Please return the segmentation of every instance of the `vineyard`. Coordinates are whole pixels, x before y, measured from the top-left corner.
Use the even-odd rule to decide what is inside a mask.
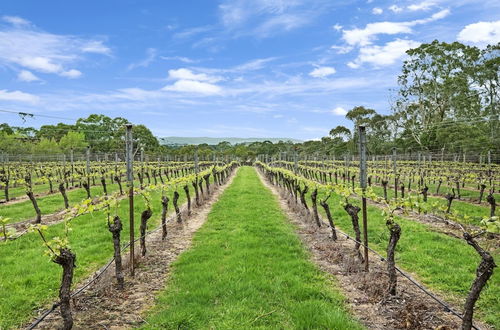
[[[17,1],[0,2],[0,63],[2,84],[0,95],[0,330],[23,329],[187,329],[482,330],[500,329],[500,43],[500,1],[407,0],[403,1],[251,0],[183,1]]]
[[[425,159],[405,160],[403,155],[374,156],[366,164],[366,188],[362,187],[360,159],[346,156],[342,159],[309,157],[260,155],[251,169],[233,156],[193,157],[154,157],[140,153],[128,159],[126,154],[115,155],[114,160],[87,152],[77,159],[52,161],[4,159],[0,174],[3,196],[0,206],[1,217],[0,274],[3,294],[0,299],[1,328],[23,327],[38,328],[89,326],[99,319],[102,324],[123,326],[140,325],[150,328],[199,327],[207,323],[216,328],[233,328],[248,323],[256,326],[314,328],[352,328],[377,326],[364,308],[376,307],[385,326],[396,328],[429,328],[442,325],[455,328],[468,321],[477,328],[494,328],[500,325],[498,315],[500,290],[498,273],[492,273],[499,246],[500,230],[496,206],[500,196],[500,167],[496,164]],[[126,314],[131,312],[123,308],[132,293],[149,283],[152,294],[148,301],[155,308],[136,316],[135,322],[119,321],[107,311],[97,318],[98,308],[106,308]],[[321,269],[338,278],[333,284],[311,265],[303,244],[308,247]],[[484,273],[489,274],[482,284],[468,314],[463,304],[470,301],[472,283],[476,286]],[[164,288],[165,266],[173,261],[174,272]],[[274,307],[273,298],[276,294],[287,304]],[[116,306],[106,305],[101,299],[114,296]],[[149,278],[153,270],[161,273],[159,278]],[[206,225],[200,220],[199,212],[209,219]],[[220,302],[215,309],[209,306],[214,299]],[[367,222],[359,223],[362,209]],[[171,244],[183,247],[173,253]],[[194,246],[190,249],[189,244],[195,231]],[[264,316],[254,315],[256,307]],[[175,257],[187,249],[177,262]],[[282,200],[280,209],[275,198]],[[265,272],[255,273],[261,266]]]

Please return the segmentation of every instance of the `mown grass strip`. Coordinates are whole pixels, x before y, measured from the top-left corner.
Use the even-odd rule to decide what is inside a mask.
[[[7,329],[18,326],[32,318],[35,310],[42,307],[47,307],[49,302],[53,302],[57,298],[61,275],[61,268],[44,255],[45,249],[39,236],[35,233],[29,233],[14,241],[0,242],[0,297],[0,329]],[[76,253],[75,285],[103,266],[113,255],[113,246],[111,234],[107,229],[106,216],[103,211],[97,211],[91,214],[86,214],[72,220],[69,239],[72,250]],[[162,193],[156,192],[151,194],[153,216],[148,223],[148,228],[153,228],[159,224],[161,209],[160,199]],[[118,212],[124,224],[121,235],[123,243],[127,242],[129,237],[128,212],[128,199],[124,199],[120,203]],[[136,237],[139,237],[139,229],[138,220],[141,213],[146,207],[142,197],[136,195],[134,206]],[[47,237],[63,236],[63,223],[48,227]],[[180,195],[179,204],[184,203],[186,199],[183,191],[179,190]],[[174,188],[167,190],[167,195],[171,198]],[[171,201],[168,209],[173,210]]]
[[[0,215],[10,219],[9,223],[13,223],[21,221],[35,218],[36,214],[31,202],[28,198],[26,201],[8,205],[0,205]],[[55,213],[64,209],[64,203],[62,195],[58,191],[53,194],[48,195],[37,198],[37,202],[43,215],[49,215]],[[70,207],[82,201],[87,198],[87,194],[84,188],[77,188],[67,192]],[[104,195],[102,186],[91,186],[91,196],[95,197]],[[118,184],[108,184],[107,186],[108,194],[119,190]],[[126,183],[122,183],[124,191],[126,188]]]
[[[181,255],[175,263],[166,289],[158,297],[157,304],[150,313],[145,328],[188,329],[246,329],[250,328],[293,329],[358,329],[362,327],[346,312],[341,295],[332,288],[332,282],[310,262],[308,254],[278,205],[275,197],[262,184],[253,168],[242,167],[232,184],[213,207],[207,222],[195,235],[192,248]]]

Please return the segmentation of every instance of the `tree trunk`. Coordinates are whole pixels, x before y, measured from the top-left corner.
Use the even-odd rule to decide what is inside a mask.
[[[91,197],[90,186],[89,181],[86,181],[82,182],[83,186],[85,189],[87,193],[87,198],[90,199]]]
[[[383,190],[384,196],[384,200],[387,201],[388,201],[387,192],[387,187],[388,181],[386,180],[382,180]]]
[[[452,202],[455,197],[455,194],[453,189],[453,194],[449,194],[449,193],[445,195],[445,199],[446,198],[448,202],[447,204],[447,208],[446,213],[450,213],[451,206]]]
[[[112,224],[108,222],[108,230],[112,233],[114,250],[115,268],[115,274],[117,281],[119,291],[124,288],[124,277],[122,267],[121,247],[120,238],[120,233],[123,229],[121,220],[119,216],[115,216]]]
[[[462,327],[463,330],[470,330],[472,326],[474,306],[479,297],[482,290],[493,273],[493,270],[496,266],[493,258],[488,252],[481,248],[469,233],[464,233],[463,235],[468,244],[472,246],[478,253],[482,259],[476,271],[476,277],[473,282],[465,303]]]
[[[426,202],[427,202],[428,196],[428,192],[429,188],[426,186],[422,189],[421,193],[423,196],[423,201]]]
[[[190,196],[189,187],[187,184],[183,186],[183,188],[185,192],[187,200],[188,208],[188,215],[191,215],[191,201]]]
[[[174,193],[173,200],[173,204],[177,217],[177,222],[180,223],[182,222],[181,214],[180,210],[178,206],[179,193],[176,190]]]
[[[357,253],[358,257],[361,261],[362,262],[364,262],[364,258],[359,250],[361,239],[361,234],[359,224],[359,219],[358,214],[361,209],[357,206],[355,206],[349,203],[347,203],[344,207],[345,211],[350,215],[352,222],[355,235],[356,242],[355,243],[355,249]]]
[[[199,178],[198,184],[200,191],[202,197],[204,193],[203,188],[203,178]]]
[[[61,192],[64,202],[65,208],[68,209],[69,207],[68,196],[67,198],[66,190],[64,184],[64,182],[61,182],[59,185],[59,191]]]
[[[486,187],[486,185],[485,184],[481,184],[480,187],[480,192],[479,199],[478,203],[481,204],[484,193],[484,191]]]
[[[307,211],[308,213],[309,211],[309,209],[305,198],[305,194],[307,193],[309,188],[308,188],[307,184],[306,186],[305,184],[303,189],[300,188],[300,184],[299,183],[298,188],[300,194],[300,198],[301,202]]]
[[[319,218],[317,207],[317,192],[318,194],[317,188],[315,188],[312,193],[311,196],[313,212],[314,219],[318,227],[321,227],[321,222]]]
[[[105,176],[102,176],[100,182],[101,180],[101,183],[103,187],[103,191],[105,195],[108,195],[107,189],[106,180]]]
[[[493,193],[490,193],[487,197],[487,201],[490,205],[490,217],[494,217],[495,216],[496,204],[496,202]]]
[[[161,225],[162,223],[162,240],[165,240],[167,233],[166,219],[168,211],[168,206],[169,198],[165,196],[162,196],[161,202],[162,206]]]
[[[62,278],[59,293],[60,303],[60,307],[61,315],[63,319],[63,325],[62,329],[67,330],[72,329],[73,321],[70,304],[71,298],[71,287],[73,276],[74,267],[75,267],[76,256],[71,250],[67,248],[60,249],[59,255],[52,260],[63,268]]]
[[[441,178],[440,180],[439,178],[438,185],[436,190],[436,194],[440,194],[439,193],[442,182]]]
[[[392,295],[396,295],[397,281],[397,277],[395,265],[395,249],[398,242],[400,238],[401,233],[401,229],[399,225],[392,221],[387,221],[387,226],[390,232],[390,237],[387,249],[387,270],[389,278],[388,293]]]
[[[41,219],[42,217],[40,209],[38,205],[35,197],[32,191],[28,191],[27,194],[30,200],[31,201],[36,213],[36,216],[35,223],[41,223]]]
[[[200,199],[198,185],[197,177],[192,183],[192,185],[195,191],[195,201],[197,206],[200,206]]]
[[[117,175],[115,175],[114,178],[114,180],[119,186],[120,195],[123,195],[123,191],[121,182],[121,178]]]
[[[325,212],[331,228],[332,230],[332,240],[336,242],[337,238],[335,227],[331,213],[329,206],[326,200],[322,201],[320,201],[320,205],[324,208]]]
[[[147,221],[151,218],[152,214],[152,210],[148,208],[148,209],[142,212],[141,217],[140,232],[141,238],[140,236],[141,254],[143,256],[145,256],[147,251],[146,250],[146,239]]]
[[[205,174],[207,175],[204,175],[205,182],[207,193],[208,196],[210,194],[209,181],[210,174]]]

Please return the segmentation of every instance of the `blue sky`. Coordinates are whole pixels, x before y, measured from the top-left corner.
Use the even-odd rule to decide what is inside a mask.
[[[357,105],[370,107],[388,114],[405,50],[436,39],[448,42],[458,41],[480,47],[500,41],[500,1],[432,0],[391,1],[275,0],[168,1],[96,0],[64,1],[15,0],[0,2],[0,109],[74,118],[100,112],[112,117],[123,116],[135,123],[146,124],[157,136],[211,136],[316,138],[327,135],[329,130],[338,125],[351,125],[344,117],[346,111]],[[17,115],[0,113],[0,122],[21,126],[55,123],[60,120],[38,118],[24,123]]]

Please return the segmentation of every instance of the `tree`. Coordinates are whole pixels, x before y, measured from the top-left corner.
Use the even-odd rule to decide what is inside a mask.
[[[85,148],[88,144],[85,140],[85,134],[80,132],[70,131],[67,134],[60,138],[59,145],[62,150],[66,152],[70,150],[80,150]]]
[[[398,98],[393,107],[394,114],[405,131],[404,134],[412,137],[419,147],[426,149],[435,149],[443,147],[443,141],[437,141],[437,132],[447,120],[458,120],[465,121],[479,118],[483,113],[480,93],[475,86],[478,86],[475,72],[479,69],[478,63],[481,53],[478,48],[467,46],[457,42],[449,44],[435,40],[429,44],[423,44],[417,48],[408,50],[409,59],[404,62],[401,74],[398,78],[400,88]]]
[[[62,123],[58,123],[57,125],[42,125],[38,131],[36,133],[36,137],[39,138],[55,139],[58,143],[60,141],[62,137],[66,135],[69,131],[74,130],[75,130],[75,126]]]
[[[37,144],[34,149],[35,153],[42,155],[54,155],[60,152],[61,151],[58,144],[57,143],[54,138],[49,139],[45,138],[42,138]]]

